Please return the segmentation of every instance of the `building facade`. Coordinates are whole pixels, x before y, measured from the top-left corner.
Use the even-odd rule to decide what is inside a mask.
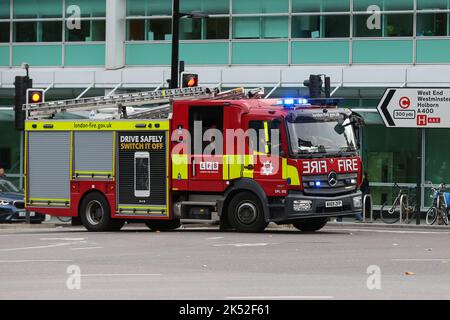
[[[416,129],[386,129],[374,109],[387,87],[450,87],[450,0],[180,0],[182,12],[202,11],[210,16],[206,19],[182,19],[180,25],[180,59],[185,61],[187,71],[199,72],[201,85],[228,88],[237,86],[264,87],[272,97],[303,96],[306,92],[301,83],[311,74],[326,74],[331,76],[334,96],[344,97],[346,106],[360,110],[366,119],[361,148],[376,204],[390,199],[390,188],[395,182],[408,186],[414,186],[418,170],[416,166],[417,148]],[[24,74],[21,63],[29,63],[35,87],[47,89],[47,100],[99,95],[114,92],[162,88],[170,77],[171,33],[171,0],[0,0],[0,162],[18,185],[22,184],[21,134],[13,130],[13,77]],[[424,156],[422,163],[425,196],[429,188],[428,181],[435,183],[450,181],[447,153],[449,129],[425,130],[421,146]],[[428,197],[424,196],[421,203],[428,205]]]

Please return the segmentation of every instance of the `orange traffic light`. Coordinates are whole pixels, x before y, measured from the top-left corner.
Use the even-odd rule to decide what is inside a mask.
[[[189,88],[198,87],[199,81],[199,79],[198,74],[188,73],[182,73],[182,88]]]
[[[27,92],[27,104],[34,104],[43,103],[45,94],[44,90],[40,89],[28,89]]]

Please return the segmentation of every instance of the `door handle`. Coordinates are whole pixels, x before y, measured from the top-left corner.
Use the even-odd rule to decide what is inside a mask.
[[[192,158],[192,163],[191,161],[192,165],[192,176],[195,177],[196,175],[196,171],[195,166],[196,162],[195,158]]]
[[[246,166],[244,166],[245,169],[250,170],[254,170],[254,166],[250,164]]]

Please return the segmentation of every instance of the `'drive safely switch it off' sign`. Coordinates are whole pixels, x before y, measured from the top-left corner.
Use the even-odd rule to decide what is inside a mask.
[[[450,89],[434,88],[403,88],[399,89],[387,89],[377,109],[387,127],[410,128],[450,128]]]

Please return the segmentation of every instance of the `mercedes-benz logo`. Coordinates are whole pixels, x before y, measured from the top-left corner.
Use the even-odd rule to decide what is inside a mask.
[[[333,171],[329,173],[328,178],[328,182],[331,187],[335,187],[336,186],[338,182],[338,178],[336,172]]]

